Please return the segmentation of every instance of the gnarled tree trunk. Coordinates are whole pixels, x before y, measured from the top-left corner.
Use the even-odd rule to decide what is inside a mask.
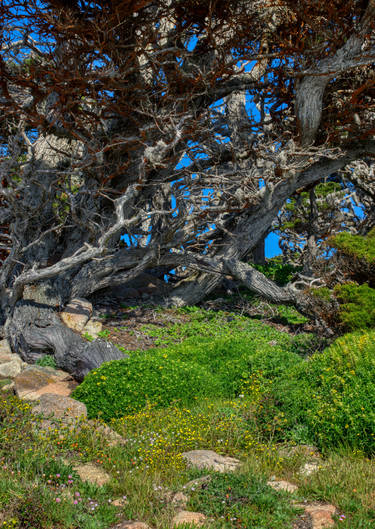
[[[12,316],[7,325],[6,335],[13,351],[19,354],[25,362],[33,363],[44,354],[53,354],[57,366],[73,375],[80,382],[88,372],[98,367],[104,362],[117,359],[124,358],[124,354],[115,346],[109,342],[98,339],[93,342],[88,342],[64,324],[60,318],[57,311],[63,298],[62,284],[58,285],[51,280],[37,285],[30,285],[24,292],[24,298],[17,302]]]

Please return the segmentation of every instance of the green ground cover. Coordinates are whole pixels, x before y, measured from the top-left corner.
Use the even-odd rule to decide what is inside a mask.
[[[338,507],[337,527],[363,529],[375,526],[375,466],[373,461],[375,424],[375,331],[360,332],[344,335],[320,353],[316,336],[307,334],[292,335],[253,319],[231,313],[188,308],[178,312],[187,317],[185,322],[163,327],[147,326],[143,331],[157,337],[156,347],[147,351],[132,352],[129,360],[111,362],[92,372],[74,394],[88,405],[90,416],[103,419],[124,438],[124,444],[112,447],[106,437],[95,425],[84,420],[71,431],[58,421],[48,430],[43,430],[37,417],[32,416],[30,405],[10,395],[0,396],[0,518],[3,527],[18,529],[107,529],[121,519],[139,519],[156,529],[169,529],[176,508],[166,500],[165,491],[179,491],[189,481],[208,473],[212,479],[207,487],[189,493],[188,510],[198,510],[210,518],[207,528],[291,529],[299,514],[291,500],[331,502]],[[209,449],[239,458],[243,464],[235,473],[223,475],[187,468],[181,454],[191,449]],[[74,468],[77,464],[92,461],[109,473],[111,480],[102,488],[82,482]],[[297,447],[302,443],[315,444],[322,453],[318,471],[307,479],[298,470],[312,456]],[[266,483],[272,476],[292,481],[300,487],[293,496],[272,490]],[[113,505],[118,498],[125,500],[122,506]]]

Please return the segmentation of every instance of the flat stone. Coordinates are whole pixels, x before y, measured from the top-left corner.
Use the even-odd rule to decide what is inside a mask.
[[[102,486],[109,482],[111,478],[110,478],[109,474],[105,472],[102,468],[92,463],[88,463],[72,467],[78,474],[82,481],[88,482],[94,484],[98,486]]]
[[[51,372],[46,370],[40,366],[30,366],[15,377],[16,392],[19,398],[23,399],[28,398],[28,394],[32,393],[49,384],[57,381],[56,377]]]
[[[16,360],[13,360],[8,362],[0,364],[0,379],[5,379],[9,378],[13,379],[22,372],[22,363]]]
[[[60,314],[60,316],[65,325],[72,329],[76,331],[81,332],[87,323],[90,318],[92,314],[93,308],[91,303],[87,299],[81,298],[74,298],[67,304],[65,308]]]
[[[336,512],[336,507],[330,504],[309,504],[304,506],[305,512],[310,515],[312,523],[312,529],[324,529],[332,527],[336,524],[332,517]]]
[[[281,480],[277,481],[276,479],[275,481],[271,480],[266,483],[272,488],[277,491],[284,491],[292,493],[294,493],[298,488],[296,485],[291,483],[287,481]]]
[[[82,334],[86,333],[92,337],[94,339],[98,338],[98,334],[102,331],[103,327],[102,323],[101,322],[90,319],[83,328],[82,330]]]
[[[14,378],[17,396],[22,399],[33,400],[37,400],[40,395],[39,391],[43,388],[51,384],[55,384],[57,382],[72,380],[72,377],[63,371],[54,369],[50,367],[47,367],[34,365],[26,368]]]
[[[202,526],[207,519],[205,515],[201,513],[195,512],[185,511],[181,511],[175,515],[172,521],[172,527],[176,527],[185,524],[189,524],[198,526]]]
[[[116,498],[116,499],[112,501],[112,505],[116,506],[117,507],[123,507],[129,503],[127,499],[125,498]]]
[[[9,353],[7,354],[12,354],[12,352],[9,344],[7,340],[5,339],[1,340],[0,341],[0,354],[4,354]]]
[[[150,526],[143,522],[139,521],[124,521],[119,524],[115,525],[112,529],[151,529]]]
[[[24,364],[20,356],[15,353],[7,352],[1,352],[0,350],[0,364],[1,364],[16,360],[21,364]]]
[[[75,422],[80,417],[87,417],[87,411],[86,406],[82,403],[69,397],[56,394],[49,394],[47,393],[40,396],[39,403],[32,408],[32,413],[44,416],[42,417],[48,419],[52,417],[56,419],[60,419],[64,422]]]
[[[200,469],[211,469],[218,472],[224,472],[233,471],[240,465],[240,461],[234,458],[226,456],[222,456],[211,450],[194,450],[182,453],[183,457],[189,465],[193,466]]]
[[[299,472],[301,476],[308,476],[318,471],[319,469],[319,464],[315,462],[311,462],[313,463],[306,463],[300,468]]]
[[[28,394],[28,400],[39,400],[42,395],[47,394],[51,394],[69,397],[73,391],[78,385],[78,382],[67,380],[69,381],[58,381],[47,385],[34,392]]]
[[[175,507],[180,508],[186,508],[189,501],[189,497],[185,494],[182,492],[178,492],[172,496],[171,502]]]
[[[57,381],[70,381],[74,380],[72,376],[72,375],[65,371],[59,369],[55,369],[51,367],[43,367],[43,369],[47,371],[46,372],[51,374],[56,380]]]

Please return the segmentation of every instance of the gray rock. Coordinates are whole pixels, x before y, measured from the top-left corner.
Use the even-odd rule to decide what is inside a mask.
[[[93,308],[91,303],[87,300],[83,298],[75,298],[70,301],[66,306],[64,310],[60,314],[61,319],[67,326],[73,330],[80,332],[82,331],[85,325],[86,325],[92,314]]]
[[[22,369],[22,360],[20,364],[20,362],[16,360],[12,360],[12,361],[0,364],[0,379],[14,378],[21,373]]]
[[[292,493],[294,493],[298,488],[296,485],[284,480],[272,480],[267,482],[268,485],[272,488],[277,491],[284,491]]]
[[[185,511],[181,511],[175,515],[172,521],[172,527],[177,527],[181,525],[188,524],[199,526],[202,526],[206,520],[206,516],[204,514],[197,512]]]
[[[48,419],[53,418],[60,419],[64,422],[69,423],[77,421],[79,417],[87,417],[87,410],[85,404],[69,397],[55,394],[47,394],[40,395],[39,403],[32,408],[32,412],[36,415],[42,415],[43,418]]]
[[[194,466],[200,469],[211,469],[218,472],[224,472],[233,471],[240,465],[240,461],[234,458],[226,456],[222,456],[211,450],[194,450],[182,453],[183,457],[189,465]]]
[[[87,463],[85,464],[72,467],[78,474],[82,481],[84,481],[98,486],[102,486],[109,482],[110,478],[109,474],[104,471],[103,469],[96,465],[91,463]]]
[[[33,365],[28,367],[18,374],[14,379],[17,396],[22,399],[35,400],[40,396],[38,393],[40,389],[49,385],[63,380],[69,376],[68,374],[61,371],[55,370],[52,368]]]
[[[5,353],[11,354],[12,352],[9,344],[7,340],[5,339],[1,340],[0,341],[0,354],[7,354]]]

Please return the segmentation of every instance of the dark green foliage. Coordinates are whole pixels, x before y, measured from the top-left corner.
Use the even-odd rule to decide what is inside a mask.
[[[326,347],[328,346],[328,339],[322,336],[315,334],[309,333],[301,333],[292,338],[291,345],[291,350],[301,356],[304,357],[308,356],[316,352],[322,351]]]
[[[288,501],[287,496],[276,492],[268,486],[264,478],[245,474],[238,474],[229,473],[212,475],[210,481],[202,487],[198,487],[197,491],[193,491],[189,506],[192,510],[204,513],[207,517],[212,517],[220,520],[219,524],[213,527],[228,528],[235,527],[245,529],[252,527],[262,529],[284,529],[290,526],[292,521],[295,516],[295,512]]]
[[[56,362],[53,355],[45,355],[36,361],[36,364],[40,366],[51,367],[55,369],[57,368]]]
[[[373,228],[366,236],[354,235],[348,232],[342,232],[330,239],[330,245],[335,248],[340,252],[354,258],[366,261],[369,264],[375,264],[375,228]]]
[[[375,452],[375,332],[371,331],[365,334],[348,334],[340,338],[322,353],[315,354],[306,361],[300,363],[276,381],[271,390],[267,389],[268,394],[287,418],[286,435],[293,435],[298,431],[303,431],[306,436],[303,440],[317,443],[320,447],[331,448],[344,445],[371,453]]]
[[[262,265],[254,265],[255,268],[274,281],[281,286],[287,284],[292,278],[300,269],[300,268],[288,263],[283,262],[282,256],[278,256],[273,258],[266,260],[266,264]]]
[[[352,331],[358,329],[363,329],[375,327],[375,289],[371,288],[366,284],[360,285],[353,283],[346,283],[335,287],[334,291],[340,303],[339,316],[342,323],[346,329]]]
[[[265,325],[241,317],[235,318],[212,312],[208,321],[195,319],[188,333],[187,326],[181,325],[169,329],[169,332],[158,331],[160,342],[169,346],[165,349],[156,349],[145,352],[132,353],[130,358],[104,364],[98,369],[91,372],[74,392],[74,397],[87,405],[90,418],[100,414],[105,420],[141,409],[148,402],[158,406],[166,406],[174,401],[187,406],[203,396],[232,397],[240,393],[244,381],[255,371],[261,370],[271,379],[300,361],[299,355],[291,351],[296,345],[292,338]],[[187,338],[181,343],[174,343],[182,338]]]

